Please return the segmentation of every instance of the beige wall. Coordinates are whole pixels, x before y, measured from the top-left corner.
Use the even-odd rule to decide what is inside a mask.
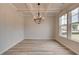
[[[36,24],[34,21],[32,16],[31,15],[25,16],[24,19],[25,19],[24,22],[25,22],[24,29],[24,35],[25,39],[54,39],[55,37],[55,30],[54,26],[55,28],[54,19],[55,21],[54,16],[51,16],[51,15],[44,18],[47,18],[43,20],[45,21],[40,24]]]
[[[24,32],[23,25],[24,27],[23,23],[23,19],[22,15],[18,12],[17,12],[15,7],[11,4],[0,4],[0,55],[2,53],[8,49],[13,46],[17,43],[24,39],[24,35],[23,35],[24,33],[23,30]]]
[[[57,15],[56,20],[56,40],[71,50],[77,54],[79,54],[79,42],[71,41],[73,40],[69,39],[62,37],[59,36],[59,29],[58,31],[59,27],[59,20]],[[69,11],[75,8],[76,7],[78,7],[79,5],[75,4],[74,5],[62,11],[63,12],[58,15],[60,16],[60,14],[62,14],[67,11],[68,12]],[[67,10],[67,9],[68,9],[69,10]]]

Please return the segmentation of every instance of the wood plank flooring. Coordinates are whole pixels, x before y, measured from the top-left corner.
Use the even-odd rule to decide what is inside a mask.
[[[69,50],[55,41],[56,40],[36,40],[26,39],[24,40],[15,46],[10,49],[4,53],[2,54],[5,55],[74,55],[74,53]]]

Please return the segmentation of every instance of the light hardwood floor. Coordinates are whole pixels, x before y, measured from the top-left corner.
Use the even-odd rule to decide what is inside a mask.
[[[59,44],[59,43],[54,40],[35,40],[31,39],[33,40],[29,39],[26,39],[24,40],[15,46],[10,49],[4,53],[2,54],[5,55],[73,55],[75,54],[63,46]]]

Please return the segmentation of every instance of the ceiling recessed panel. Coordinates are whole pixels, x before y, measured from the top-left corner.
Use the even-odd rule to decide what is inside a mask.
[[[44,15],[46,14],[46,15],[49,15],[50,14],[50,15],[56,15],[57,13],[60,12],[61,9],[63,9],[65,7],[71,5],[67,3],[40,3],[39,11],[40,10],[41,14],[44,14]],[[14,3],[13,5],[17,8],[17,10],[23,12],[24,14],[28,14],[28,12],[32,13],[32,15],[34,15],[37,14],[38,11],[38,6],[37,3]],[[25,12],[25,13],[24,13]]]

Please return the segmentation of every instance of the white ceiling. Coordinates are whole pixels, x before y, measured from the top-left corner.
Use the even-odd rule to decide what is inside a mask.
[[[68,3],[41,3],[40,5],[40,9],[41,15],[55,15],[65,7],[70,6],[68,5],[72,5]],[[17,8],[17,10],[21,12],[25,15],[31,15],[29,14],[36,15],[38,10],[38,6],[37,3],[16,3],[12,4]]]

